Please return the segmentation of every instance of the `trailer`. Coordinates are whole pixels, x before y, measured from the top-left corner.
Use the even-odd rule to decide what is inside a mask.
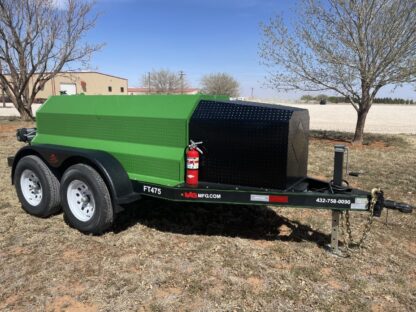
[[[123,210],[123,205],[140,200],[144,195],[173,201],[297,207],[332,210],[331,248],[337,251],[340,216],[345,212],[365,212],[372,216],[379,217],[383,208],[395,209],[405,213],[413,212],[410,205],[384,199],[383,191],[376,188],[369,192],[352,188],[344,181],[344,157],[347,147],[336,144],[334,152],[334,177],[329,182],[307,176],[309,121],[308,110],[285,106],[237,101],[231,101],[225,97],[194,95],[104,96],[52,96],[37,112],[37,128],[17,130],[17,140],[29,143],[8,159],[11,169],[11,177],[23,209],[33,216],[47,217],[62,210],[69,225],[84,233],[100,234],[110,228],[117,214]]]

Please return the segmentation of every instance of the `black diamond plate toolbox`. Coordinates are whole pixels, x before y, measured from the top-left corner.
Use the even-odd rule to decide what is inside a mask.
[[[284,189],[307,175],[309,117],[308,110],[278,105],[233,101],[212,101],[202,100],[198,105],[191,118],[189,126],[189,138],[194,141],[203,141],[202,148],[205,153],[201,156],[200,175],[200,181],[227,184],[278,189]]]

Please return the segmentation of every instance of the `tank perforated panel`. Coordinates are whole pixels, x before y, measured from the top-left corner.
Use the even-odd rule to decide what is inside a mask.
[[[189,127],[190,139],[196,141],[203,141],[202,148],[205,154],[201,156],[200,181],[258,187],[278,188],[283,189],[288,183],[287,174],[289,137],[289,126],[294,110],[281,106],[267,105],[252,103],[207,101],[205,100],[200,102],[191,118]],[[302,140],[305,136],[297,134],[298,139]]]

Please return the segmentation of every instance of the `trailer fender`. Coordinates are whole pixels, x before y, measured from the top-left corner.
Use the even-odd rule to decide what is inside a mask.
[[[16,166],[19,160],[23,157],[29,155],[38,155],[44,162],[48,164],[60,180],[61,176],[68,167],[77,163],[87,163],[96,169],[103,178],[108,187],[117,211],[117,205],[129,203],[140,199],[140,194],[134,192],[132,184],[126,172],[118,160],[107,152],[76,148],[65,147],[53,145],[37,145],[25,146],[18,151],[13,160],[11,176],[12,178],[12,184],[14,184],[13,178]]]

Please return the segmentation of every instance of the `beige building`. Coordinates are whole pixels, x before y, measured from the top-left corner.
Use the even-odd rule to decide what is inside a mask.
[[[78,94],[93,95],[127,95],[128,83],[127,79],[115,76],[97,72],[61,72],[47,82],[42,90],[36,96],[37,99],[46,99],[50,96],[64,93],[68,95]]]

